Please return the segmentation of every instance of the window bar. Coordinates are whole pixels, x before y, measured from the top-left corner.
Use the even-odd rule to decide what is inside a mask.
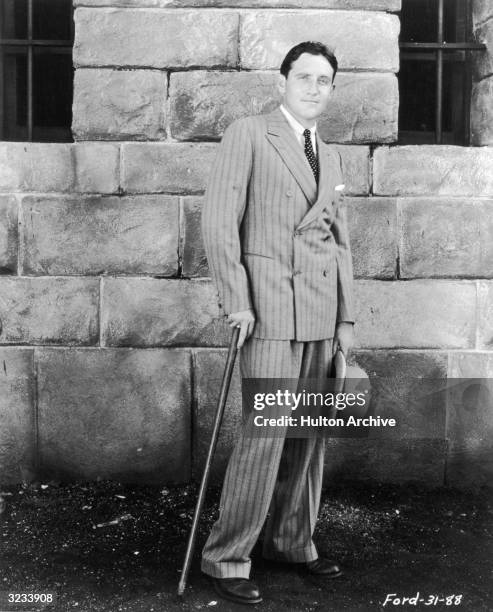
[[[27,113],[27,126],[28,130],[27,139],[29,142],[33,142],[33,46],[32,42],[33,38],[33,0],[28,0],[28,46],[27,50],[28,56],[27,83],[27,96],[28,100]]]
[[[464,141],[466,145],[470,145],[471,137],[470,114],[471,110],[472,81],[471,58],[471,52],[466,50],[465,51],[464,78],[465,81],[464,86]],[[472,31],[471,14],[472,16],[471,4],[470,0],[466,0],[465,5],[465,39],[467,39]]]
[[[436,58],[437,62],[436,71],[436,112],[435,139],[437,144],[442,144],[442,117],[443,95],[443,49],[439,48],[436,52]],[[444,0],[438,0],[438,16],[437,39],[437,43],[443,43],[443,30]]]

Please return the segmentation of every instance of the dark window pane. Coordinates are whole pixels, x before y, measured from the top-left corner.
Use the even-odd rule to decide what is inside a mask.
[[[460,142],[464,131],[464,92],[466,88],[465,77],[466,79],[464,63],[451,63],[444,64],[443,83],[443,93],[445,102],[443,110],[443,130],[454,133],[454,142]]]
[[[73,77],[72,58],[70,53],[62,53],[58,50],[42,49],[37,49],[34,54],[33,69],[33,140],[39,140],[42,136],[35,136],[45,134],[44,128],[65,128],[70,136]]]
[[[399,111],[399,129],[404,131],[423,132],[434,132],[435,125],[436,77],[436,67],[433,61],[416,61],[401,59],[401,65],[399,75],[399,94],[400,98]]]
[[[437,37],[437,0],[402,0],[401,19],[401,33],[400,38],[401,42],[435,42]]]
[[[0,19],[1,21],[0,34],[2,38],[8,38],[27,39],[27,0],[0,0]]]
[[[71,36],[72,8],[71,0],[33,0],[33,38],[37,39],[62,40],[69,40]]]
[[[4,138],[8,140],[25,140],[27,137],[27,51],[18,48],[8,47],[4,47],[4,59],[3,70],[4,84],[9,84],[8,87],[3,86],[4,134]]]

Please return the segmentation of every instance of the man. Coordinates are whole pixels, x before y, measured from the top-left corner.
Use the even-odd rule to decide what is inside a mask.
[[[282,106],[268,115],[248,117],[235,121],[225,132],[208,184],[203,213],[203,235],[210,268],[224,310],[232,327],[239,327],[240,366],[242,378],[274,378],[327,377],[335,350],[348,351],[353,344],[352,268],[343,195],[341,160],[335,149],[322,142],[316,131],[316,121],[330,102],[337,65],[336,57],[321,43],[303,42],[290,50],[282,63],[279,90],[282,97]],[[216,591],[224,598],[245,604],[262,602],[258,587],[249,579],[251,562],[249,555],[268,516],[262,553],[267,559],[303,564],[308,572],[333,577],[342,574],[337,564],[320,557],[312,540],[320,499],[325,441],[321,437],[295,438],[256,436],[250,421],[244,427],[228,464],[220,505],[220,515],[203,550],[202,571],[212,577]]]

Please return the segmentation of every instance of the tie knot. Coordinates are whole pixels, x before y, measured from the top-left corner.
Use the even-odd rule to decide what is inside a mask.
[[[305,129],[303,133],[305,140],[311,137],[311,131],[309,129]]]

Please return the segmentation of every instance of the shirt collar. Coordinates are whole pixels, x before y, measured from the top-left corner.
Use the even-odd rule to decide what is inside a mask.
[[[289,124],[292,128],[298,135],[302,136],[305,129],[293,115],[281,104],[280,109],[286,118]],[[316,123],[310,130],[313,139],[316,132]]]

